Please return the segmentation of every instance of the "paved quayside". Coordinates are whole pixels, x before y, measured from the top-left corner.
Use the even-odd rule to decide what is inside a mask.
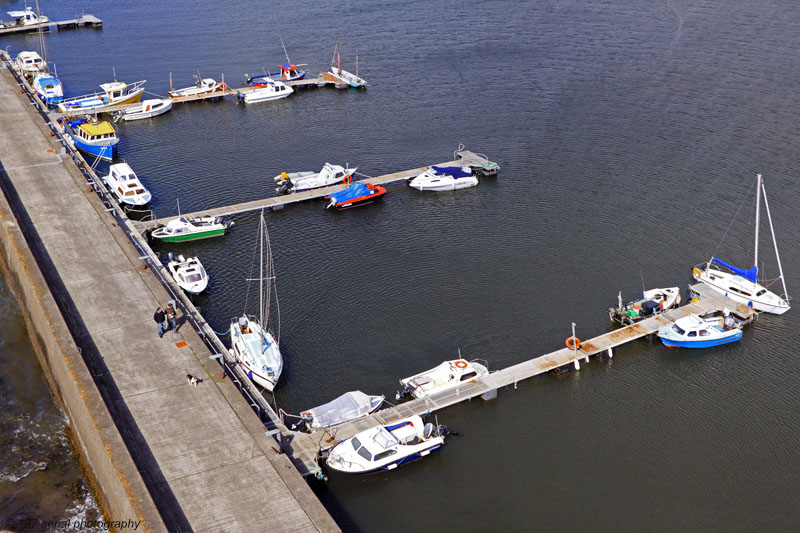
[[[179,334],[169,333],[159,339],[152,316],[157,305],[165,305],[170,296],[149,269],[143,271],[140,257],[68,156],[60,155],[61,148],[7,69],[0,69],[0,183],[77,343],[97,379],[97,384],[164,523],[145,524],[146,530],[333,531],[339,530],[285,454],[279,454],[274,440],[267,436],[259,419],[229,379],[219,379],[220,367],[192,327],[182,327]],[[72,425],[80,440],[80,432],[104,431],[96,425]],[[196,388],[187,383],[186,374],[198,375],[203,381]],[[111,515],[112,519],[122,520],[134,517]]]

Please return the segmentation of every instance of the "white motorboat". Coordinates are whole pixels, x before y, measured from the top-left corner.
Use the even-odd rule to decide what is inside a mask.
[[[675,321],[675,323],[661,327],[657,334],[664,344],[669,347],[701,348],[718,346],[738,341],[742,338],[741,324],[725,309],[723,317],[706,317],[702,318],[692,313]]]
[[[222,236],[229,227],[233,225],[233,221],[227,222],[220,217],[215,217],[209,216],[190,218],[179,216],[178,218],[168,221],[166,225],[161,225],[155,228],[150,232],[150,236],[164,242],[180,242],[203,239],[218,236]]]
[[[409,181],[409,185],[413,188],[420,190],[440,191],[453,190],[477,186],[479,181],[472,173],[470,167],[444,167],[432,166],[424,172],[415,177]]]
[[[349,421],[364,417],[378,409],[386,397],[380,396],[368,395],[360,391],[350,391],[327,403],[304,411],[299,414],[309,428],[314,429],[334,426]]]
[[[168,91],[168,97],[173,98],[202,95],[217,92],[224,93],[228,86],[223,82],[218,82],[212,78],[201,79],[197,74],[198,81],[193,86],[179,89],[172,89],[172,81],[170,75],[170,91]]]
[[[293,92],[293,88],[286,85],[281,81],[269,79],[265,79],[256,89],[245,92],[241,91],[238,94],[239,99],[243,101],[247,104],[280,99],[290,96]]]
[[[443,425],[437,427],[430,423],[424,424],[420,416],[415,415],[389,425],[379,425],[359,433],[335,446],[330,452],[327,459],[327,465],[335,470],[346,473],[366,473],[382,470],[391,470],[402,464],[427,455],[440,448],[444,442],[446,429]]]
[[[5,25],[7,27],[29,26],[46,23],[50,21],[48,17],[44,15],[38,15],[30,6],[26,6],[25,10],[17,11],[8,11],[7,14],[14,19],[14,21]]]
[[[341,57],[339,45],[339,41],[337,40],[336,45],[329,72],[325,74],[333,77],[338,83],[355,88],[365,88],[367,85],[367,81],[358,76],[358,56],[356,56],[356,73],[354,74],[341,68]]]
[[[357,171],[357,167],[352,169],[330,164],[326,162],[323,167],[319,172],[301,172],[289,173],[283,172],[279,175],[273,178],[279,184],[275,191],[279,194],[284,194],[298,192],[327,186],[342,183],[347,184],[352,183],[354,173]]]
[[[471,362],[464,359],[459,359],[444,362],[432,369],[400,380],[400,384],[405,388],[395,396],[398,400],[408,393],[415,398],[421,398],[453,389],[463,384],[471,382],[489,374],[488,368],[484,365],[477,362]]]
[[[129,206],[138,207],[147,205],[152,198],[152,195],[140,181],[133,170],[126,162],[109,165],[110,172],[104,179],[109,188],[114,194],[119,202]]]
[[[33,77],[32,86],[42,100],[49,105],[53,105],[57,104],[63,100],[63,87],[60,81],[57,77],[46,72],[39,72]]]
[[[643,292],[643,297],[639,299],[623,305],[621,291],[618,296],[618,306],[609,308],[608,310],[609,316],[612,321],[616,321],[624,325],[629,325],[664,312],[677,306],[681,302],[679,287],[671,287],[669,288],[660,288],[648,290]]]
[[[176,283],[186,292],[192,294],[198,294],[202,292],[207,288],[209,279],[207,273],[198,257],[191,257],[187,259],[181,254],[175,259],[172,258],[171,252],[167,267]]]
[[[776,314],[782,314],[790,309],[788,292],[786,286],[766,194],[761,175],[757,174],[754,259],[754,266],[750,269],[739,268],[714,257],[708,261],[694,267],[692,273],[696,280],[707,285],[716,291],[737,302],[742,303],[760,312],[766,312]],[[758,282],[758,251],[759,237],[760,203],[762,195],[767,213],[780,277],[770,281],[769,285],[778,279],[782,281],[783,292],[782,296],[777,295]]]
[[[46,66],[39,53],[35,51],[22,51],[17,56],[15,60],[15,64],[26,77],[30,78],[41,72],[46,72]]]
[[[230,326],[231,352],[253,382],[263,387],[269,391],[273,391],[282,372],[283,362],[279,347],[279,337],[272,334],[269,321],[271,297],[274,292],[276,301],[275,274],[266,224],[262,210],[260,219],[259,238],[260,253],[259,272],[259,317],[244,315],[232,319]]]
[[[171,110],[173,103],[173,99],[149,99],[142,101],[138,107],[122,110],[116,113],[118,118],[127,121],[149,118],[163,114]]]

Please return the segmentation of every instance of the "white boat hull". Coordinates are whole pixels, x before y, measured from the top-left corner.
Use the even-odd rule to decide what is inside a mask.
[[[169,99],[153,99],[142,101],[140,109],[130,109],[121,112],[121,119],[127,121],[151,118],[163,114],[171,110],[173,105],[173,100]]]
[[[702,270],[698,267],[694,267],[693,278],[734,301],[752,308],[756,311],[780,315],[788,311],[790,307],[787,302],[761,285],[736,274],[708,268]]]

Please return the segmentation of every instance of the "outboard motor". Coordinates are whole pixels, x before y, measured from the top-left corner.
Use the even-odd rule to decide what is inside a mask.
[[[174,254],[171,252],[169,252],[168,255],[168,260],[171,261],[174,259]]]
[[[424,426],[423,431],[423,435],[425,439],[430,439],[433,434],[435,429],[434,424],[430,423],[426,423]]]

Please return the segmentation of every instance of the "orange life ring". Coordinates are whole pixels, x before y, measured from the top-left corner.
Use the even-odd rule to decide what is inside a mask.
[[[568,338],[565,341],[566,346],[570,349],[575,350],[579,349],[581,345],[581,340],[576,337],[573,336]]]
[[[223,82],[220,86],[222,91],[226,91],[228,88],[227,84]]]
[[[463,360],[460,360],[455,362],[455,366],[458,368],[463,369],[467,368],[467,362]]]
[[[344,184],[348,185],[352,183],[352,176],[350,175],[347,176],[346,175],[343,181]]]
[[[692,272],[695,278],[700,278],[702,274],[702,272],[699,267],[694,267]]]

